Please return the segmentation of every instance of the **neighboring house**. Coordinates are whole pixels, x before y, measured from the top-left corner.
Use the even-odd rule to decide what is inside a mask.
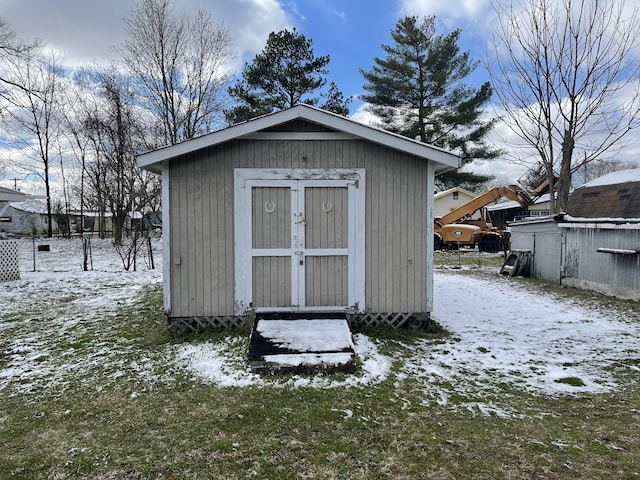
[[[434,197],[434,218],[441,217],[447,214],[474,199],[476,195],[469,191],[459,187],[455,187],[444,191],[436,193]]]
[[[457,167],[459,158],[443,150],[305,105],[270,114],[191,140],[138,156],[139,167],[163,174],[164,305],[172,332],[211,327],[251,327],[256,312],[344,312],[352,322],[398,326],[427,319],[433,304],[433,205],[434,175]]]
[[[504,231],[510,222],[519,221],[528,218],[539,218],[548,217],[550,213],[550,205],[549,194],[543,194],[527,207],[522,207],[517,201],[508,201],[498,202],[492,205],[486,206],[491,218],[491,223],[497,228]]]
[[[566,207],[567,213],[544,219],[515,222],[511,224],[513,250],[531,250],[533,254],[533,272],[534,276],[570,286],[592,290],[605,294],[640,301],[640,168],[608,174],[576,189],[571,196]]]
[[[28,195],[19,191],[6,188],[0,186],[0,217],[4,215],[5,211],[12,202],[21,202],[25,201],[28,197]]]
[[[46,234],[48,227],[48,218],[44,201],[36,199],[27,199],[27,200],[16,202],[11,202],[1,215],[0,220],[0,232],[2,232],[19,235],[37,235]],[[54,217],[52,227],[55,233],[57,230],[57,224]]]
[[[16,191],[0,187],[0,233],[19,235],[46,235],[48,230],[48,221],[46,204],[42,197],[26,195]],[[86,211],[81,214],[77,210],[70,213],[52,214],[52,230],[54,235],[70,233],[65,230],[65,224],[68,219],[68,226],[72,235],[82,232],[99,234],[109,236],[113,235],[113,227],[112,214],[108,212],[102,214],[98,212]],[[157,221],[157,215],[149,216],[149,222]],[[130,227],[131,220],[127,219],[127,228]],[[11,198],[11,201],[3,201],[2,198]]]

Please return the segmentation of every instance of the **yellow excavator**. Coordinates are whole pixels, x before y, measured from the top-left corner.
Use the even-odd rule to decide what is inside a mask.
[[[532,197],[522,188],[516,185],[510,185],[494,188],[443,216],[435,218],[434,229],[434,246],[435,250],[450,249],[456,249],[462,246],[478,247],[479,251],[484,252],[495,253],[509,248],[509,234],[496,228],[492,224],[486,206],[503,197],[518,202],[523,208],[533,203]]]

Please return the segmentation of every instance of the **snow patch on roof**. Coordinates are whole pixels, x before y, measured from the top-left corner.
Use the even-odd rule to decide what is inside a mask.
[[[512,209],[514,208],[523,209],[520,203],[512,200],[505,201],[499,201],[486,207],[490,211],[496,211]],[[544,194],[534,200],[533,204],[535,205],[544,203],[550,201],[550,194]]]
[[[581,186],[580,188],[608,185],[612,185],[630,182],[640,182],[640,168],[634,169],[612,172],[601,177],[595,179]]]
[[[47,206],[45,200],[33,199],[29,199],[21,202],[11,202],[10,207],[19,210],[27,212],[42,214],[47,214]]]
[[[570,223],[588,223],[592,224],[603,223],[630,224],[640,223],[640,218],[609,217],[575,217],[567,214],[563,214],[561,218],[562,221]],[[560,227],[565,227],[568,225],[560,223]]]

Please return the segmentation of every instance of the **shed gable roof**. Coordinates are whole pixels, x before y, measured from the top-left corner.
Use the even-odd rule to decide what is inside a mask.
[[[302,121],[322,127],[319,132],[315,130],[313,134],[316,140],[341,138],[346,139],[363,139],[434,162],[436,172],[441,173],[458,167],[459,157],[438,147],[426,144],[374,127],[365,125],[352,120],[311,106],[300,104],[288,109],[266,115],[187,141],[148,152],[137,157],[138,164],[141,168],[157,172],[161,171],[163,162],[203,149],[241,138],[258,138],[262,135],[269,135],[271,139],[280,135],[282,139],[290,139],[297,134],[302,140],[307,132],[302,131],[292,132],[285,128],[276,128],[287,123]]]

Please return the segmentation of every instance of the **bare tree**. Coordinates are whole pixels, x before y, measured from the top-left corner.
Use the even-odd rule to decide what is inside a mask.
[[[576,172],[577,180],[576,184],[580,185],[588,182],[612,172],[624,170],[640,168],[640,164],[638,161],[630,160],[615,160],[595,160],[583,166],[579,172]]]
[[[21,149],[28,160],[21,165],[27,171],[32,171],[35,165],[36,172],[42,179],[45,186],[48,224],[47,235],[52,236],[52,229],[51,172],[59,152],[56,146],[59,139],[62,120],[60,113],[62,108],[60,97],[62,90],[62,84],[60,80],[61,64],[55,55],[45,58],[39,55],[11,57],[7,60],[9,82],[13,87],[6,90],[3,95],[7,105],[3,117],[10,143]]]
[[[6,68],[7,64],[11,59],[12,64],[21,59],[26,58],[33,53],[41,44],[37,41],[26,42],[17,39],[15,33],[5,19],[0,18],[0,99],[5,99],[8,90],[25,90],[24,86],[18,83],[10,74],[10,70]],[[4,174],[7,167],[0,159],[0,179]],[[0,105],[0,114],[2,114],[2,105]]]
[[[174,10],[174,0],[139,0],[133,8],[131,16],[125,20],[130,38],[118,49],[128,68],[135,76],[146,101],[146,107],[156,115],[162,126],[162,133],[165,144],[173,144],[211,131],[216,124],[222,120],[222,109],[226,83],[228,79],[228,64],[233,57],[229,32],[222,26],[214,26],[208,13],[200,11],[192,18],[175,15]]]
[[[511,2],[493,1],[499,19],[494,26],[494,49],[488,65],[494,90],[504,109],[509,127],[527,145],[535,150],[546,172],[550,187],[553,213],[563,210],[570,192],[572,173],[591,161],[619,152],[623,145],[622,139],[630,130],[638,125],[640,100],[640,64],[633,54],[640,37],[640,25],[637,8],[627,9],[623,0],[515,0]]]
[[[74,76],[71,88],[66,89],[65,103],[69,106],[64,113],[64,134],[67,138],[70,152],[80,168],[79,174],[71,186],[71,192],[76,199],[79,208],[80,222],[78,229],[80,236],[83,236],[86,201],[85,194],[85,187],[87,175],[87,165],[89,158],[90,141],[85,129],[84,120],[89,116],[88,112],[91,102],[87,99],[92,97],[82,88],[86,83],[82,81],[88,72],[79,69]]]
[[[20,60],[26,59],[33,54],[40,45],[40,41],[32,41],[28,42],[17,39],[15,33],[6,20],[0,18],[0,65],[6,65],[7,61],[13,64]],[[4,97],[5,93],[7,89],[15,89],[26,90],[27,86],[23,85],[7,74],[8,72],[0,70],[0,98]]]
[[[101,106],[89,112],[85,120],[85,129],[93,147],[95,158],[86,168],[88,169],[88,180],[92,182],[98,198],[98,205],[107,206],[112,215],[115,245],[121,245],[127,220],[131,212],[137,209],[138,190],[140,189],[135,157],[143,148],[143,125],[138,121],[141,115],[136,109],[134,99],[135,93],[127,78],[119,74],[114,70],[99,72],[97,92],[100,96]]]

